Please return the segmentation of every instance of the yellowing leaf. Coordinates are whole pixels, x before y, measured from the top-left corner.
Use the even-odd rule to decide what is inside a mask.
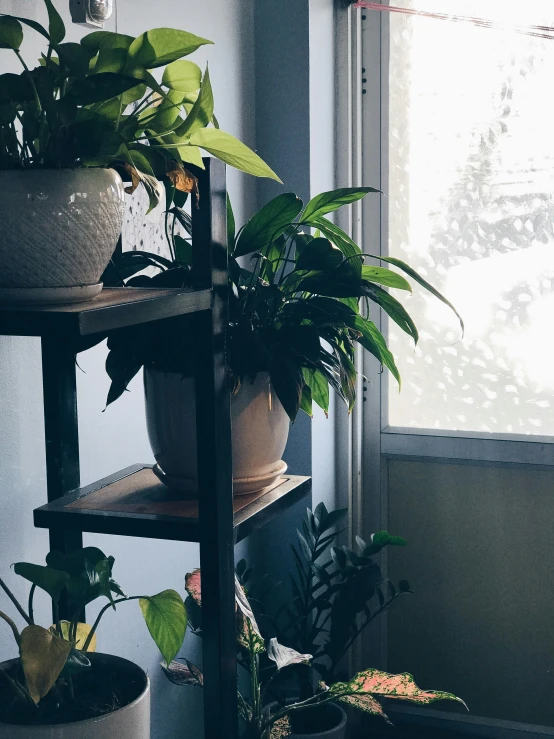
[[[139,600],[139,604],[149,631],[152,637],[169,666],[180,649],[185,635],[187,623],[187,613],[181,596],[175,590],[165,590],[157,595]]]
[[[53,634],[40,626],[31,625],[22,630],[20,642],[20,656],[28,690],[33,700],[38,704],[41,699],[49,693],[63,669],[72,648],[69,642]]]
[[[77,626],[75,648],[81,651],[92,628],[90,625],[83,623],[78,623]],[[65,640],[70,641],[69,629],[71,623],[65,620],[61,622],[62,635]],[[88,647],[87,652],[95,652],[97,643],[96,638],[96,634],[94,634]],[[56,629],[55,625],[52,625],[49,630],[51,633],[56,634]]]
[[[187,170],[182,167],[178,162],[172,161],[168,166],[167,171],[167,175],[173,185],[177,190],[188,193],[194,193],[198,194],[198,180]]]

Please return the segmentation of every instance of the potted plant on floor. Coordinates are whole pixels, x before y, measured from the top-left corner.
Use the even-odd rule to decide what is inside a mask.
[[[79,44],[65,41],[65,25],[51,0],[44,0],[48,11],[48,30],[34,20],[0,15],[0,48],[15,55],[23,68],[21,74],[0,74],[0,217],[3,227],[0,255],[4,267],[0,276],[0,301],[51,302],[72,302],[89,299],[102,289],[99,280],[120,236],[124,212],[124,187],[120,175],[132,183],[125,190],[130,194],[140,183],[148,193],[151,209],[163,194],[162,183],[168,183],[179,192],[194,192],[197,180],[184,168],[187,162],[202,166],[200,148],[251,174],[279,179],[251,149],[217,127],[209,74],[184,58],[209,41],[184,31],[159,27],[135,37],[100,30],[86,35]],[[46,39],[46,46],[38,67],[29,66],[20,53],[24,35],[23,24]],[[150,70],[165,68],[159,83]]]
[[[138,600],[149,632],[169,665],[181,647],[186,629],[187,617],[183,600],[175,590],[166,590],[154,596],[127,596],[112,577],[113,557],[106,557],[98,548],[88,547],[69,555],[52,552],[47,556],[45,566],[20,562],[14,565],[14,572],[32,583],[26,611],[1,578],[0,587],[12,602],[18,615],[11,617],[0,610],[0,620],[11,629],[20,656],[0,664],[0,737],[12,739],[34,739],[38,737],[62,739],[107,739],[116,736],[120,739],[150,739],[150,698],[148,677],[140,667],[122,658],[96,652],[96,631],[105,612],[127,601]],[[34,616],[34,596],[37,588],[44,590],[52,599],[54,623],[48,629],[36,624]],[[84,607],[101,598],[107,599],[92,626],[79,622]],[[71,620],[61,620],[59,614],[61,602],[70,606]],[[20,632],[15,620],[18,616],[26,624]]]
[[[284,670],[296,665],[302,666],[310,674],[312,656],[282,645],[274,638],[264,641],[245,591],[236,579],[237,642],[239,663],[249,676],[250,696],[238,695],[238,711],[244,739],[281,739],[295,736],[291,723],[293,717],[317,707],[320,712],[323,708],[340,704],[348,705],[370,714],[377,715],[389,721],[379,700],[386,699],[403,700],[421,705],[443,700],[463,701],[452,694],[439,691],[427,691],[419,689],[410,674],[394,675],[371,669],[362,671],[349,680],[327,684],[321,681],[313,695],[303,700],[276,703],[271,696],[271,685]],[[204,683],[201,670],[184,658],[162,667],[167,677],[176,685],[201,687]],[[187,603],[191,602],[190,621],[194,631],[201,633],[201,604],[200,571],[196,570],[186,576]],[[344,739],[346,724],[342,712],[338,711],[339,722],[333,731],[303,733],[304,738]],[[262,670],[260,660],[263,654],[272,668]]]
[[[394,358],[370,314],[371,307],[380,307],[417,342],[418,330],[403,305],[384,288],[411,292],[409,281],[392,269],[364,264],[368,257],[348,235],[326,217],[332,212],[377,190],[368,187],[341,189],[320,194],[305,205],[293,192],[276,196],[236,233],[232,208],[228,208],[228,243],[231,287],[229,337],[229,362],[234,384],[232,404],[234,493],[250,493],[271,484],[287,467],[281,460],[290,427],[300,409],[311,416],[313,402],[328,412],[330,386],[352,409],[356,393],[355,345],[362,345],[400,380]],[[195,396],[192,364],[194,339],[185,320],[162,325],[150,324],[114,332],[108,339],[109,355],[105,366],[112,381],[107,404],[119,397],[142,366],[145,370],[146,409],[149,435],[160,478],[171,486],[189,492],[196,492]],[[111,284],[184,286],[190,284],[190,217],[183,208],[169,204],[166,213],[170,260],[142,251],[124,252],[110,267]],[[404,262],[389,257],[381,260],[399,269],[449,306],[448,301]],[[157,275],[136,274],[147,267],[155,268]]]
[[[258,582],[252,567],[247,567],[245,559],[237,563],[237,575],[240,583],[247,591],[255,607],[257,618],[281,643],[289,645],[298,652],[312,654],[312,672],[297,667],[273,682],[273,691],[298,695],[302,702],[314,696],[320,680],[329,685],[345,679],[341,671],[344,657],[371,623],[401,597],[411,592],[409,582],[402,580],[396,584],[384,577],[374,557],[387,546],[406,546],[406,541],[385,531],[375,532],[368,543],[357,536],[357,552],[346,546],[336,547],[335,542],[341,531],[337,530],[347,513],[346,508],[328,512],[323,502],[313,512],[309,509],[297,532],[298,544],[292,546],[295,569],[289,576],[291,592],[285,592],[286,583],[270,582],[267,575]],[[317,705],[292,717],[293,731],[300,735],[310,733],[315,724],[328,731],[347,718],[339,705],[331,710]]]

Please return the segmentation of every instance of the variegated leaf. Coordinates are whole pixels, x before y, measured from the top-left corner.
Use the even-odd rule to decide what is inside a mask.
[[[203,687],[203,675],[200,669],[189,661],[185,659],[184,664],[177,661],[173,661],[167,666],[165,662],[161,662],[161,666],[165,674],[172,683],[181,686],[190,686],[188,685]]]
[[[292,729],[289,716],[286,715],[275,722],[271,729],[271,739],[285,739],[291,735]]]
[[[391,674],[374,669],[368,669],[357,674],[348,684],[350,690],[354,693],[363,693],[384,696],[388,698],[404,700],[415,703],[427,704],[442,700],[455,700],[465,705],[464,701],[453,694],[441,691],[421,690],[416,684],[412,675],[408,673],[402,673],[397,675]]]
[[[188,573],[185,578],[185,588],[187,592],[193,599],[197,605],[201,607],[201,573],[200,569],[195,569],[192,573]]]
[[[387,723],[391,723],[379,702],[372,696],[368,694],[347,695],[337,699],[337,701],[345,705],[350,706],[369,714],[379,716],[384,719]]]
[[[256,653],[264,652],[265,648],[265,643],[258,626],[252,609],[247,599],[245,592],[235,574],[235,601],[240,613],[240,619],[241,623],[239,628],[238,641],[241,646]]]

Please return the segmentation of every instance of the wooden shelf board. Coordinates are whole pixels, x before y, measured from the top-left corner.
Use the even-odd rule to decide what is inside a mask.
[[[78,489],[60,499],[35,510],[34,514],[35,526],[42,528],[62,528],[90,532],[187,541],[199,541],[198,502],[194,499],[184,499],[180,493],[169,489],[158,480],[150,465],[135,465],[87,487]],[[234,498],[234,516],[235,542],[239,541],[308,494],[311,488],[311,478],[288,475],[284,475],[270,487],[259,492]]]
[[[0,305],[0,335],[44,336],[59,335],[66,339],[83,337],[149,321],[159,320],[197,311],[210,309],[212,300],[212,289],[134,288],[106,288],[97,297],[82,303],[63,305],[34,306]]]

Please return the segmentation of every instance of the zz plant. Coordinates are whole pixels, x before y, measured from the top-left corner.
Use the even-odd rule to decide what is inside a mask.
[[[163,195],[161,181],[181,192],[194,192],[197,180],[182,166],[188,162],[202,167],[201,149],[237,168],[254,175],[279,179],[253,151],[229,134],[219,129],[214,113],[214,100],[208,69],[203,74],[196,63],[184,59],[203,45],[213,42],[184,31],[166,28],[151,29],[137,37],[105,31],[90,32],[78,43],[64,41],[66,32],[63,21],[51,0],[45,0],[49,19],[48,30],[32,19],[0,14],[0,49],[12,50],[23,67],[21,74],[0,74],[0,169],[70,168],[81,167],[116,167],[131,184],[127,191],[132,192],[140,183],[146,188],[152,209]],[[22,56],[23,24],[45,38],[46,45],[38,66],[29,65]],[[159,83],[151,70],[164,70]]]
[[[25,627],[20,631],[14,620],[1,610],[0,618],[11,630],[19,652],[15,667],[0,667],[0,722],[17,723],[58,723],[73,712],[74,706],[78,704],[87,718],[104,712],[81,685],[81,678],[87,681],[93,669],[89,655],[95,651],[97,629],[106,611],[128,601],[137,600],[150,634],[169,665],[182,645],[187,625],[187,613],[181,596],[175,590],[166,590],[153,596],[127,596],[112,576],[114,558],[93,547],[87,547],[68,555],[52,551],[46,556],[46,566],[21,562],[14,564],[14,572],[31,583],[27,609],[17,600],[5,582],[0,578],[0,587],[11,601]],[[34,598],[37,587],[46,592],[52,600],[54,623],[47,628],[35,623]],[[92,626],[81,622],[81,614],[86,606],[99,599],[107,599]],[[59,614],[61,601],[69,605],[72,613],[70,621],[61,620]]]
[[[249,695],[237,694],[238,710],[244,739],[283,739],[291,733],[291,722],[296,714],[332,702],[339,702],[388,720],[380,701],[389,698],[411,702],[422,705],[444,700],[463,701],[452,694],[440,691],[420,690],[409,673],[394,675],[370,668],[358,673],[351,680],[329,683],[320,680],[316,691],[303,700],[277,703],[272,693],[272,687],[276,679],[289,668],[302,666],[309,676],[313,671],[311,654],[303,654],[289,647],[281,645],[276,638],[264,640],[245,591],[236,578],[235,595],[237,619],[237,647],[239,664],[249,679]],[[175,685],[203,687],[202,671],[184,657],[168,665],[161,664],[166,675]],[[196,570],[186,576],[187,602],[191,601],[191,624],[194,631],[201,634],[201,599],[200,570]]]
[[[261,592],[262,582],[252,591],[262,603],[277,637],[298,651],[312,653],[312,667],[328,683],[338,680],[338,671],[343,658],[369,624],[401,597],[411,592],[409,583],[402,579],[396,584],[384,576],[374,557],[388,546],[406,546],[406,541],[385,531],[375,532],[368,543],[358,536],[355,550],[345,546],[334,546],[341,531],[337,530],[347,513],[347,508],[328,512],[324,503],[320,503],[313,512],[309,508],[297,536],[298,543],[291,546],[296,570],[290,577],[292,595],[278,599],[279,591],[273,582]],[[245,586],[250,582],[253,571],[242,561],[237,564],[238,579]],[[302,693],[311,692],[311,684],[301,681],[300,688]]]
[[[230,365],[236,388],[247,379],[253,379],[258,372],[268,371],[277,394],[292,422],[300,409],[311,415],[314,402],[327,413],[330,387],[334,389],[351,410],[355,401],[356,389],[355,346],[362,345],[400,381],[400,376],[393,356],[373,319],[375,308],[381,308],[417,343],[418,329],[402,304],[387,288],[410,293],[413,287],[400,273],[390,268],[365,264],[370,257],[340,228],[328,218],[331,213],[377,190],[366,187],[341,189],[316,195],[306,206],[294,193],[283,193],[269,202],[241,228],[236,230],[232,208],[228,202],[227,224],[231,287],[229,335]],[[142,366],[191,374],[192,339],[187,339],[186,325],[180,322],[178,331],[167,323],[165,327],[147,325],[113,333],[107,342],[110,350],[106,367],[112,382],[107,403],[118,398]],[[129,251],[114,260],[104,278],[105,283],[147,286],[190,286],[192,254],[190,242],[191,220],[185,209],[168,202],[166,227],[171,259],[141,251]],[[453,305],[407,264],[393,257],[379,257],[380,261],[397,268],[454,310]],[[147,267],[153,268],[157,275],[139,274]]]

